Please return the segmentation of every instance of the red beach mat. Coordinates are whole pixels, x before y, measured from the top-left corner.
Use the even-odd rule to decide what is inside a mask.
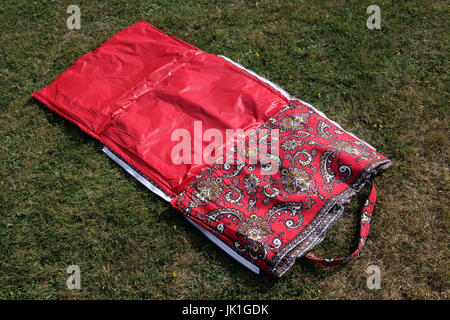
[[[151,190],[170,202],[206,235],[234,257],[256,271],[260,268],[276,276],[282,276],[300,256],[330,265],[348,262],[356,256],[365,242],[376,197],[373,177],[393,164],[368,144],[349,133],[312,106],[291,96],[276,85],[224,57],[208,54],[193,46],[166,34],[143,20],[118,33],[96,50],[83,56],[49,85],[31,95],[54,112],[67,119],[104,144],[106,153]],[[361,215],[361,239],[354,254],[346,258],[330,260],[315,258],[310,252],[324,237],[326,232],[340,217],[346,204],[366,184],[372,190]],[[174,132],[190,138],[189,147],[180,155],[180,137]],[[238,133],[230,140],[226,138],[229,132]],[[204,159],[209,151],[211,161]],[[212,140],[215,147],[211,154]]]

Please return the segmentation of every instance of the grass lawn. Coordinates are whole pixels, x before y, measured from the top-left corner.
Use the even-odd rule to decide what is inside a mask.
[[[0,5],[0,299],[36,298],[41,299],[186,299],[388,299],[449,298],[449,86],[449,4],[445,1],[325,1],[166,1],[35,1],[7,0]],[[377,179],[378,200],[368,241],[360,256],[349,265],[332,269],[301,260],[282,278],[278,280],[266,275],[256,276],[213,245],[163,200],[154,195],[101,152],[102,145],[30,98],[30,94],[47,85],[82,55],[95,49],[118,31],[140,20],[146,20],[167,33],[187,41],[207,52],[225,55],[278,84],[292,94],[312,104],[350,131],[371,144],[394,162],[394,166]],[[326,257],[345,256],[353,250],[357,233],[357,212],[363,198],[349,206],[347,214],[315,252]],[[367,7],[373,3],[381,7],[381,31],[366,28]],[[72,3],[81,8],[81,30],[70,30],[66,28],[67,8]],[[74,263],[81,267],[81,290],[68,290],[66,268]],[[366,267],[377,264],[381,269],[381,290],[368,290]]]

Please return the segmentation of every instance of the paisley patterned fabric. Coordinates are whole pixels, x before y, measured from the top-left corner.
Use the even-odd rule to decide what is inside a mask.
[[[245,258],[275,276],[281,276],[290,268],[297,258],[305,255],[324,238],[326,232],[342,214],[344,205],[376,174],[388,168],[392,163],[367,145],[346,132],[310,107],[297,100],[293,100],[290,104],[277,112],[255,131],[246,137],[245,146],[242,151],[248,155],[256,143],[260,146],[265,145],[268,150],[274,150],[274,145],[279,144],[279,153],[270,155],[277,170],[274,174],[267,174],[267,164],[260,160],[255,163],[248,156],[243,164],[235,160],[225,161],[218,161],[213,165],[206,167],[188,186],[182,193],[172,200],[172,205],[181,211],[196,223],[211,232]],[[321,260],[309,254],[308,258],[330,265],[334,265],[346,259]],[[279,131],[278,137],[274,138],[269,134],[263,140],[259,134],[261,130],[271,131],[275,129]],[[362,223],[367,223],[371,216],[365,216]],[[374,197],[371,202],[374,206]]]

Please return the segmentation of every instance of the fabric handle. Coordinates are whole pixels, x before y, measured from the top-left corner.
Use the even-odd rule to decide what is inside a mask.
[[[321,264],[327,265],[332,267],[338,265],[345,264],[353,260],[360,252],[366,241],[370,228],[370,223],[372,214],[375,206],[376,198],[376,192],[374,182],[370,180],[371,186],[371,191],[364,205],[363,209],[361,213],[360,230],[360,235],[358,245],[356,249],[352,254],[347,257],[343,258],[331,259],[322,259],[315,256],[311,253],[307,253],[304,257],[314,261]]]

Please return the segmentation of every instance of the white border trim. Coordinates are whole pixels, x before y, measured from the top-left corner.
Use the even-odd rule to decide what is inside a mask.
[[[284,95],[284,96],[290,100],[291,100],[295,97],[292,96],[278,85],[263,77],[251,70],[246,68],[240,64],[223,55],[219,55],[219,57],[220,57],[234,65],[252,75],[262,81],[268,84],[275,89]]]
[[[169,202],[173,199],[167,195],[154,185],[125,162],[117,156],[105,146],[104,146],[102,150],[105,154],[118,164],[127,172],[140,182],[151,191],[159,196],[168,202]],[[185,217],[190,223],[210,240],[233,258],[239,262],[253,272],[259,275],[260,271],[260,268],[248,261],[211,233],[201,227],[185,216]]]

